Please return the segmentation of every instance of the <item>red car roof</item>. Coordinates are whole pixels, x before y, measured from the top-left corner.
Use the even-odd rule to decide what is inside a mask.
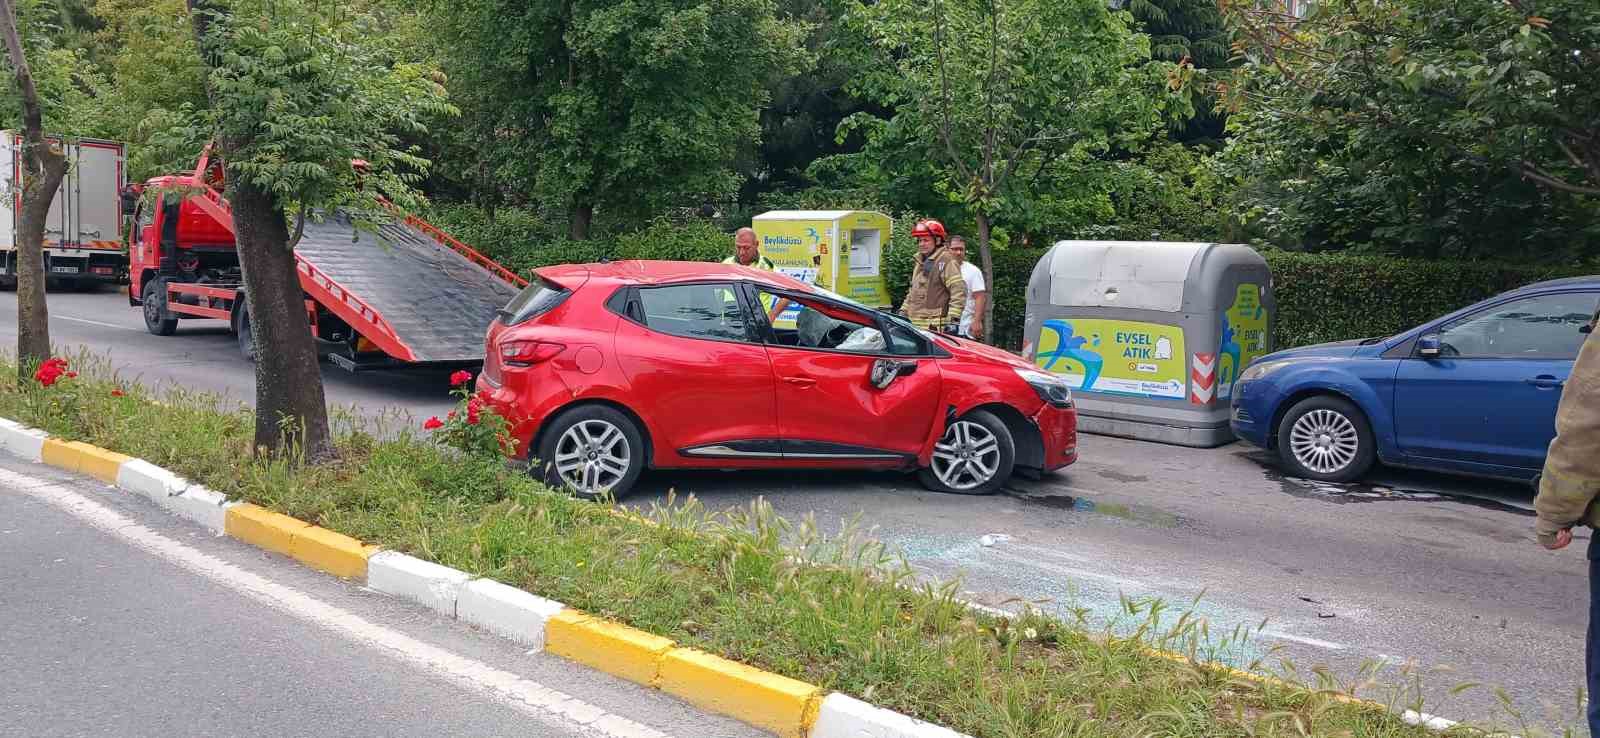
[[[585,277],[606,279],[629,284],[663,284],[713,279],[754,280],[793,290],[810,290],[808,285],[777,272],[717,262],[627,260],[618,262],[559,265],[537,269],[536,273],[545,278],[560,283]]]

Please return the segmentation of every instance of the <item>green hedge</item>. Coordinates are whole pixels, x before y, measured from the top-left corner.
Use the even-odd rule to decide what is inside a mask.
[[[1543,280],[1587,274],[1595,270],[1576,267],[1528,266],[1495,263],[1409,260],[1353,255],[1268,252],[1266,256],[1274,277],[1278,315],[1276,339],[1279,348],[1345,339],[1386,336],[1508,290]]]
[[[1491,263],[1407,260],[1345,254],[1316,254],[1270,251],[1265,254],[1274,276],[1278,309],[1276,347],[1284,348],[1328,341],[1389,335],[1500,292],[1541,280],[1590,273],[1578,267],[1527,266]],[[593,262],[602,258],[717,261],[732,253],[731,234],[706,221],[673,222],[661,219],[637,231],[609,239],[577,242],[562,239],[550,227],[523,211],[503,210],[491,224],[477,210],[466,206],[440,206],[429,212],[428,219],[519,273],[548,264]],[[991,295],[997,344],[1013,350],[1021,347],[1027,282],[1043,250],[1014,248],[995,252]],[[892,296],[897,305],[908,285],[915,246],[908,233],[912,218],[895,218],[895,230],[886,254],[886,272]]]

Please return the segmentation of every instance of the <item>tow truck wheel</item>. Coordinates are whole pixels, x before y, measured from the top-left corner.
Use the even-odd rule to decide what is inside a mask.
[[[247,361],[255,363],[255,346],[253,338],[253,331],[250,317],[246,306],[241,299],[238,308],[235,330],[240,354]]]
[[[171,315],[167,308],[167,300],[166,279],[156,277],[145,282],[141,293],[144,320],[148,331],[153,334],[163,336],[171,336],[176,332],[177,318]]]

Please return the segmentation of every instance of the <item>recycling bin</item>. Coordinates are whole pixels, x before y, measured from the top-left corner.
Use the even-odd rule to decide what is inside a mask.
[[[1264,258],[1248,246],[1212,243],[1059,241],[1036,264],[1027,289],[1023,356],[1042,369],[1063,376],[1073,388],[1082,431],[1197,447],[1215,447],[1234,440],[1228,424],[1233,383],[1253,359],[1271,351],[1275,309],[1270,270]]]
[[[890,297],[885,277],[885,248],[890,244],[892,220],[884,213],[850,210],[772,211],[755,216],[752,225],[759,240],[761,253],[773,261],[777,270],[803,282],[814,284],[872,307],[890,307]]]

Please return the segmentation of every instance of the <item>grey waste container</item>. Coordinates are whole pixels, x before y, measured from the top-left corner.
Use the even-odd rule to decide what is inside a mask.
[[[1218,446],[1233,440],[1228,424],[1232,383],[1251,360],[1270,351],[1275,314],[1270,271],[1263,257],[1244,245],[1204,243],[1060,241],[1035,266],[1027,292],[1023,355],[1041,368],[1064,376],[1075,389],[1080,430],[1199,447]]]

